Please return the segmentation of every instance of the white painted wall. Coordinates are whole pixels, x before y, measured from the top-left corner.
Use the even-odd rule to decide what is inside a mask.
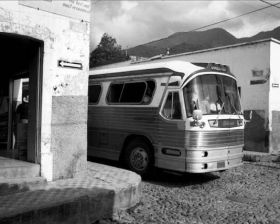
[[[280,111],[280,41],[278,42],[271,42],[270,53],[270,88],[269,97],[270,101],[269,110],[271,111],[276,110]],[[278,88],[272,87],[272,84],[279,84],[279,86]]]
[[[279,152],[280,148],[280,41],[273,41],[272,43],[271,41],[270,54],[270,72],[271,70],[270,78],[270,82],[269,103],[269,112],[270,110],[269,117],[269,131],[271,132],[270,137],[270,143],[269,148],[270,152]],[[273,112],[278,114],[276,115],[272,116]],[[278,85],[278,87],[273,87],[273,85]]]

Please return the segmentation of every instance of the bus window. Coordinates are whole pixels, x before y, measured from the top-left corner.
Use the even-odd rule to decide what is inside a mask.
[[[109,103],[119,103],[119,101],[123,88],[124,84],[122,83],[114,83],[116,84],[111,84],[109,90],[107,97],[108,104]]]
[[[88,91],[88,98],[89,104],[97,104],[99,100],[101,93],[101,85],[90,85]]]
[[[136,82],[134,83],[125,83],[125,84],[121,97],[120,102],[123,103],[141,103],[142,100],[146,89],[146,83],[144,82]]]
[[[119,83],[114,83],[110,85],[109,90],[107,97],[107,101],[110,105],[110,103],[125,104],[148,104],[151,102],[155,89],[155,85],[154,81],[148,80],[150,81],[139,81],[135,82]]]
[[[182,117],[180,101],[178,92],[170,92],[167,97],[163,110],[162,115],[167,118],[170,119],[181,119]]]

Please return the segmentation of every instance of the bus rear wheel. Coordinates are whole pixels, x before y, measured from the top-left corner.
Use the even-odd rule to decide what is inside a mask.
[[[152,151],[149,145],[146,141],[142,140],[135,140],[130,142],[127,146],[125,150],[125,163],[129,169],[137,173],[142,176],[146,176],[148,174],[152,167],[153,160],[153,156]]]

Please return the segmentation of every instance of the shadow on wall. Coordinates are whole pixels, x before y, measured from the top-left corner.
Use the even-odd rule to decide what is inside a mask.
[[[269,133],[266,128],[267,124],[265,116],[265,111],[263,110],[253,110],[251,122],[246,123],[245,128],[244,137],[245,145],[245,149],[246,151],[265,152],[269,152]],[[248,115],[250,112],[250,110],[246,110],[245,112],[244,110],[244,115],[248,117]]]

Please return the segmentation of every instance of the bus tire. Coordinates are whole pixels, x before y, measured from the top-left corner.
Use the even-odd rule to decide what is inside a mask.
[[[125,147],[124,161],[126,165],[131,171],[135,172],[143,177],[148,175],[151,170],[152,170],[153,162],[153,154],[151,148],[148,143],[144,140],[140,139],[135,139],[127,144],[126,149]]]

